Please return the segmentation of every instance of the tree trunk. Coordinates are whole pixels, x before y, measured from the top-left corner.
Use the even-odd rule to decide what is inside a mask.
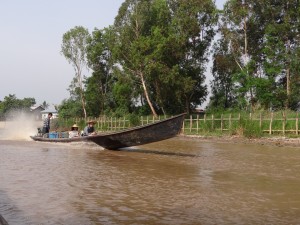
[[[86,107],[85,99],[83,94],[83,90],[81,86],[80,88],[80,92],[82,105],[85,119],[86,121],[87,115],[86,110],[85,105]]]
[[[244,39],[244,49],[245,62],[246,72],[249,80],[253,79],[252,78],[252,75],[249,74],[248,63],[249,65],[248,45],[247,28],[247,23],[245,17],[243,20]],[[254,111],[255,105],[254,99],[253,88],[251,85],[249,88],[250,96],[250,98],[251,110]]]
[[[145,96],[149,106],[151,110],[154,117],[158,117],[158,116],[150,100],[147,88],[145,82],[144,77],[142,72],[139,72],[139,73],[141,80]]]
[[[286,92],[287,96],[286,105],[286,109],[289,108],[291,92],[291,82],[290,65],[290,61],[289,58],[286,64],[287,65],[286,70]],[[290,52],[291,44],[290,40],[287,40],[286,45],[287,46],[286,49],[286,54],[289,56],[287,57],[291,57],[290,54],[291,56]]]
[[[80,91],[80,96],[83,110],[85,119],[86,121],[87,115],[86,110],[85,106],[86,106],[85,100],[83,92],[82,82],[81,75],[81,67],[77,65],[77,75],[78,83]]]
[[[190,107],[190,103],[187,97],[186,98],[186,102],[185,100],[186,107],[186,111],[188,115],[191,113]]]
[[[288,67],[286,71],[286,86],[287,90],[286,88],[287,95],[286,108],[290,107],[289,106],[290,99],[291,93],[291,83],[290,72],[290,68]]]

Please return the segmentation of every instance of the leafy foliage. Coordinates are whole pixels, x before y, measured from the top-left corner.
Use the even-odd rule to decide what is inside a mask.
[[[19,112],[23,111],[24,112],[28,112],[30,111],[30,107],[37,103],[36,102],[34,98],[30,98],[18,99],[15,94],[10,94],[7,96],[5,96],[3,101],[1,102],[0,103],[0,118],[4,118],[8,116],[12,112]]]
[[[90,35],[87,29],[81,26],[77,26],[71,29],[63,35],[63,39],[61,47],[61,52],[67,60],[73,67],[75,71],[75,76],[71,87],[75,87],[71,91],[79,93],[83,111],[85,118],[87,117],[86,108],[86,104],[84,94],[83,85],[82,70],[86,67],[87,42],[90,36]]]
[[[243,109],[249,109],[251,105],[251,110],[260,109],[264,109],[279,110],[285,108],[297,109],[300,98],[298,97],[299,89],[299,27],[300,23],[299,16],[300,9],[298,1],[275,1],[271,0],[261,1],[256,1],[228,0],[221,15],[220,31],[221,39],[214,51],[214,63],[215,68],[225,64],[230,68],[233,62],[240,70],[231,73],[231,82],[234,92],[234,98],[238,100],[233,105]],[[216,107],[215,100],[223,92],[221,87],[225,87],[228,81],[224,80],[213,80],[212,85],[213,90],[210,107]],[[220,48],[228,48],[227,56],[220,61],[216,57],[220,58],[218,52]],[[215,78],[223,75],[216,68],[213,73]],[[224,101],[228,103],[233,96],[226,96]],[[227,47],[223,45],[226,43]]]

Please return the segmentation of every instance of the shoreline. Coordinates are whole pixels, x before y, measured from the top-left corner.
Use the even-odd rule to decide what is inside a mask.
[[[247,138],[239,136],[211,136],[191,135],[186,135],[182,134],[177,137],[182,137],[192,139],[200,139],[206,141],[213,141],[219,143],[239,143],[250,144],[269,145],[281,147],[300,147],[300,138],[296,138],[278,137],[272,137],[252,138]]]

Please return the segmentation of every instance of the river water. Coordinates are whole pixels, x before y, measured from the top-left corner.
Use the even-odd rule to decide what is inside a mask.
[[[0,213],[10,225],[64,224],[68,225],[85,224],[137,224],[167,224],[197,225],[216,224],[300,224],[300,148],[290,147],[278,147],[263,145],[231,143],[215,143],[205,140],[179,137],[160,142],[119,151],[109,151],[90,143],[72,144],[43,143],[26,140],[0,140]]]

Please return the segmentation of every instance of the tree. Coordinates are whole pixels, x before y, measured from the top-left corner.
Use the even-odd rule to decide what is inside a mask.
[[[204,73],[208,50],[212,39],[214,35],[215,9],[213,2],[209,0],[203,1],[182,1],[152,0],[144,1],[126,0],[121,7],[115,21],[115,27],[116,33],[115,37],[114,58],[120,66],[120,71],[126,76],[131,76],[132,81],[136,84],[135,91],[143,90],[143,96],[155,117],[159,111],[165,114],[168,112],[173,113],[184,110],[188,111],[192,108],[204,101],[207,94],[206,86],[203,85],[205,78]]]
[[[59,114],[60,118],[75,118],[79,116],[77,115],[82,115],[82,107],[79,101],[75,100],[71,99],[64,99],[60,105],[58,107]]]
[[[239,68],[236,63],[231,63],[234,61],[234,57],[229,50],[229,46],[226,40],[221,38],[213,47],[213,62],[212,73],[214,78],[211,82],[211,95],[209,105],[209,109],[224,109],[233,108],[237,107],[237,96],[235,92],[234,77],[233,75],[239,72]]]
[[[63,39],[61,47],[61,52],[67,60],[73,67],[75,71],[75,76],[73,80],[74,84],[74,87],[78,88],[80,96],[83,111],[85,119],[87,116],[86,109],[86,105],[84,93],[83,82],[83,73],[82,75],[83,70],[86,66],[87,42],[90,37],[89,31],[85,28],[80,26],[76,26],[68,31],[63,35]]]
[[[87,103],[87,108],[88,112],[92,115],[97,116],[104,113],[105,109],[112,107],[112,93],[113,85],[115,84],[113,75],[113,71],[111,55],[111,38],[113,30],[112,28],[106,28],[102,30],[95,29],[92,33],[91,37],[88,41],[87,51],[87,55],[88,65],[93,71],[91,77],[87,78],[85,83],[86,85],[86,90],[85,94]]]
[[[266,12],[268,24],[267,24],[265,32],[265,39],[266,39],[264,51],[265,55],[265,72],[268,78],[273,81],[275,88],[274,94],[276,99],[279,100],[277,107],[287,108],[294,107],[300,99],[296,98],[299,88],[299,63],[300,41],[299,33],[300,19],[300,5],[299,1],[295,0],[281,1],[275,1],[269,0],[265,2],[264,8]]]
[[[28,112],[30,111],[30,107],[37,103],[36,102],[34,98],[30,98],[18,99],[15,94],[9,94],[9,95],[4,97],[4,99],[0,104],[0,112],[2,115],[2,117],[8,116],[9,114],[13,112],[13,113],[23,111]]]
[[[45,101],[43,101],[42,105],[44,109],[47,109],[49,107],[49,103],[48,103]]]
[[[115,19],[115,35],[116,43],[114,49],[114,56],[117,61],[121,66],[121,70],[126,74],[129,74],[134,77],[131,79],[139,79],[142,88],[146,99],[149,106],[154,116],[158,116],[156,110],[151,100],[151,97],[149,91],[149,85],[147,80],[146,67],[149,63],[146,61],[145,56],[147,56],[151,50],[147,38],[151,31],[151,14],[150,10],[152,1],[146,1],[126,0],[119,9],[119,13]]]
[[[180,56],[178,63],[179,67],[179,77],[178,81],[182,87],[177,89],[178,95],[182,99],[184,99],[185,107],[187,112],[204,102],[207,95],[207,88],[204,84],[205,80],[204,72],[208,61],[208,51],[215,34],[215,27],[218,17],[216,8],[214,4],[211,0],[206,0],[202,1],[194,0],[187,1],[183,0],[176,0],[178,1],[171,0],[171,11],[174,12],[174,16],[172,20],[172,26],[175,30],[174,33],[179,40],[180,45],[178,47],[176,54]],[[183,54],[179,55],[181,51]]]
[[[246,101],[251,105],[253,110],[255,107],[271,108],[275,109],[295,107],[299,99],[297,95],[299,88],[299,65],[298,61],[299,51],[299,1],[295,0],[281,1],[269,0],[263,1],[245,0],[230,0],[226,2],[221,18],[222,22],[220,28],[222,38],[227,40],[232,55],[234,55],[234,61],[240,67],[240,72],[234,75],[234,80],[237,87],[237,92],[241,101]]]
[[[236,64],[240,68],[240,72],[236,74],[236,83],[240,93],[242,95],[242,99],[249,97],[248,103],[249,102],[253,104],[254,92],[252,84],[252,80],[253,74],[249,70],[250,61],[252,56],[249,50],[249,29],[248,27],[251,20],[252,12],[251,14],[252,6],[249,1],[237,0],[230,0],[226,2],[224,8],[224,12],[222,16],[222,21],[223,21],[221,29],[222,35],[226,40],[229,46],[230,51]]]

